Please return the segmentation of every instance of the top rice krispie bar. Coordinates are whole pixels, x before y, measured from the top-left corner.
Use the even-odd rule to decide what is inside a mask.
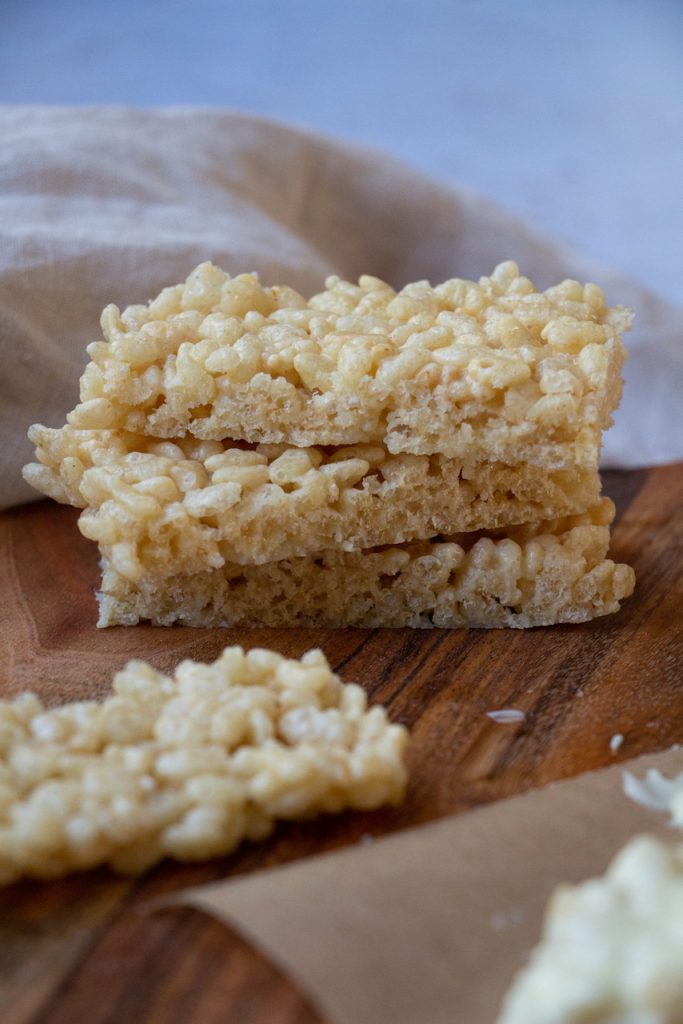
[[[81,402],[67,419],[79,429],[120,429],[161,438],[194,437],[297,445],[344,445],[382,441],[389,451],[516,463],[523,461],[555,467],[597,465],[601,433],[619,402],[624,351],[619,335],[630,326],[631,312],[621,307],[608,309],[599,286],[569,280],[541,292],[508,261],[477,282],[453,279],[434,287],[424,280],[397,291],[375,277],[363,276],[356,285],[331,276],[324,291],[308,300],[287,286],[264,287],[253,273],[231,277],[210,263],[201,264],[184,283],[164,289],[154,301],[124,310],[108,305],[101,318],[105,339],[87,347],[91,360],[81,379]]]

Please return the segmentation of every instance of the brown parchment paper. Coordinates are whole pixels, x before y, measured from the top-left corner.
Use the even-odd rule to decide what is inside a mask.
[[[603,872],[614,855],[630,837],[643,831],[672,836],[662,816],[637,805],[623,795],[623,772],[628,769],[641,777],[649,767],[671,775],[683,769],[683,750],[678,747],[659,755],[646,756],[380,840],[283,867],[181,893],[177,900],[210,913],[233,927],[279,965],[301,988],[331,1024],[493,1024],[504,992],[540,935],[543,909],[554,886],[563,881],[574,882]]]

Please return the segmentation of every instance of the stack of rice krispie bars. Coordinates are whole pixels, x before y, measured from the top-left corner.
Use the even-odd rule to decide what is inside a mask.
[[[81,508],[80,531],[99,544],[103,569],[99,601],[101,626],[139,622],[187,625],[525,627],[586,620],[615,611],[634,588],[633,571],[606,558],[613,504],[600,496],[599,459],[601,435],[619,401],[624,350],[619,336],[631,324],[628,310],[608,307],[598,286],[568,280],[542,293],[508,261],[477,282],[454,279],[434,287],[422,280],[397,292],[376,277],[363,276],[356,285],[329,277],[324,291],[308,300],[287,286],[264,287],[253,273],[233,277],[205,262],[182,284],[167,288],[148,305],[105,309],[101,322],[105,339],[88,346],[90,361],[81,380],[81,400],[63,428],[31,427],[38,460],[25,468],[25,478],[43,494]]]

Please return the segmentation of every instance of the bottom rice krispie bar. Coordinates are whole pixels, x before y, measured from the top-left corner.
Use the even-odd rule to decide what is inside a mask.
[[[217,570],[169,576],[147,576],[133,583],[104,562],[100,604],[99,626],[132,625],[143,619],[159,625],[218,626],[451,627],[528,627],[580,622],[617,611],[621,600],[631,595],[634,587],[634,570],[606,558],[614,507],[610,499],[602,499],[585,514],[486,534],[477,533],[354,552],[330,552],[256,566],[228,564]]]

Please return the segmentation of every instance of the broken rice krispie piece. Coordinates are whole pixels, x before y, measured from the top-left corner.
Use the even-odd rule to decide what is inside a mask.
[[[102,701],[77,702],[47,711],[33,693],[0,703],[0,885],[22,877],[49,878],[105,864],[123,873],[139,873],[165,858],[199,860],[228,854],[244,839],[260,839],[269,834],[276,819],[294,819],[351,808],[367,810],[402,800],[406,776],[403,758],[407,735],[404,726],[390,724],[382,706],[368,710],[365,691],[334,676],[321,651],[311,651],[298,662],[265,650],[230,647],[211,666],[184,660],[171,678],[136,660],[114,678],[113,695]]]
[[[106,561],[129,580],[166,571],[170,559],[174,573],[193,573],[222,567],[225,563],[256,564],[338,549],[349,551],[423,538],[559,517],[585,510],[597,500],[601,486],[596,470],[540,470],[536,467],[486,463],[469,467],[440,455],[390,455],[380,443],[337,449],[298,449],[280,445],[245,446],[234,442],[202,441],[193,438],[164,441],[113,431],[86,431],[67,426],[58,431],[36,426],[29,431],[41,463],[25,466],[24,477],[37,489],[59,501],[86,508],[78,523],[83,534],[98,543]]]
[[[164,571],[132,581],[111,564],[103,562],[99,626],[131,625],[145,619],[159,625],[180,624],[195,626],[264,626],[455,627],[525,627],[584,621],[616,611],[621,600],[633,593],[634,571],[606,558],[614,505],[605,498],[585,514],[553,522],[507,528],[487,536],[477,533],[356,552],[330,552],[255,566],[227,564],[218,569],[194,574],[176,574],[172,557],[167,558]]]
[[[597,467],[601,435],[619,401],[624,350],[619,336],[630,327],[631,315],[625,308],[607,308],[600,287],[568,280],[541,293],[508,261],[477,282],[453,279],[434,287],[422,280],[397,291],[375,277],[363,276],[357,285],[331,277],[324,291],[308,300],[287,286],[263,287],[254,274],[232,277],[209,263],[201,264],[183,284],[167,288],[148,305],[105,309],[101,321],[105,339],[88,346],[91,361],[81,378],[81,402],[68,418],[71,425],[83,429],[115,429],[162,438],[194,437],[309,446],[383,443],[391,453],[436,454],[469,461],[524,462],[556,468]]]
[[[528,966],[520,973],[506,999],[497,1024],[683,1024],[683,846],[668,846],[649,836],[633,839],[613,862],[605,877],[589,881],[575,887],[563,886],[556,891],[549,906],[543,937]]]

